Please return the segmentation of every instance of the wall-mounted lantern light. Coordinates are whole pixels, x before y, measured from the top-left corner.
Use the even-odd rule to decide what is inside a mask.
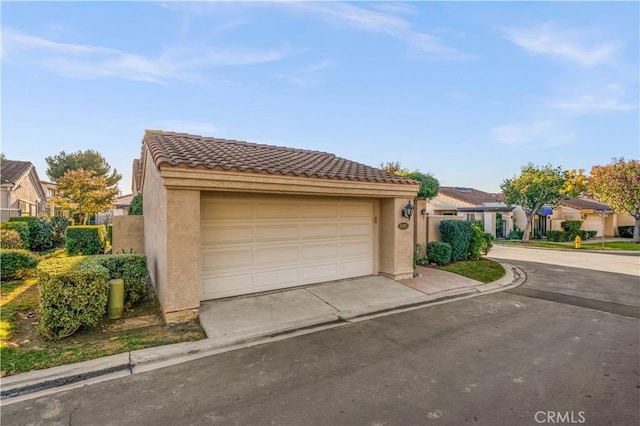
[[[427,211],[424,207],[421,211],[422,216],[426,216],[427,215]]]
[[[411,205],[411,199],[406,206],[402,209],[402,217],[410,220],[414,209],[415,209],[415,207],[412,203]]]

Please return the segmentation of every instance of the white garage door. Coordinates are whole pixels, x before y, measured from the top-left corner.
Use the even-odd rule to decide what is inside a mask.
[[[373,230],[374,205],[372,201],[291,198],[208,196],[204,195],[201,201],[201,258],[202,300],[219,298],[372,274],[374,265]]]

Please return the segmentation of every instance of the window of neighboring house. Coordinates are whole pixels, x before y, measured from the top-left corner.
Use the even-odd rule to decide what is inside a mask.
[[[470,221],[475,221],[476,219],[475,213],[468,213],[467,216],[467,220]]]

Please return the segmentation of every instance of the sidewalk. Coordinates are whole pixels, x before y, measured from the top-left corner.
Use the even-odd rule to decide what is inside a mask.
[[[338,281],[258,295],[203,302],[200,309],[200,321],[207,335],[203,340],[144,349],[78,363],[29,372],[3,378],[1,396],[3,405],[37,397],[59,390],[72,388],[165,367],[224,352],[283,339],[385,315],[424,307],[430,304],[475,296],[483,293],[499,291],[521,285],[525,279],[524,273],[513,265],[502,263],[507,273],[501,280],[485,284],[454,274],[431,268],[418,267],[416,277],[398,282],[381,276],[372,276]]]

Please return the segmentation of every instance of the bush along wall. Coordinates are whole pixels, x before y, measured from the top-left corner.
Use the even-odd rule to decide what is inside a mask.
[[[634,227],[633,225],[631,226],[618,226],[618,233],[619,237],[626,238],[633,238],[633,231]]]
[[[105,225],[87,225],[85,226],[70,226],[66,229],[65,236],[65,251],[71,256],[80,254],[85,255],[89,255],[104,254],[106,247],[106,239],[107,237]]]
[[[575,240],[576,236],[580,236],[581,240],[586,240],[596,237],[597,231],[589,231],[581,230],[582,221],[578,220],[569,220],[561,222],[562,231],[557,231],[551,230],[547,231],[547,240],[555,242],[570,242]]]
[[[22,279],[27,277],[33,274],[38,263],[38,256],[30,251],[21,249],[2,249],[0,252],[0,277],[3,281],[7,280]]]
[[[42,261],[37,269],[40,298],[40,312],[41,318],[39,330],[42,335],[53,340],[61,339],[74,333],[82,326],[95,326],[106,311],[108,295],[108,284],[109,274],[107,269],[89,258],[73,257],[75,258],[55,258]]]
[[[80,327],[97,325],[106,312],[109,282],[110,279],[120,278],[124,280],[125,298],[125,305],[131,307],[144,300],[147,295],[146,281],[148,274],[145,255],[136,254],[122,254],[120,255],[80,256],[64,258],[53,258],[42,261],[37,269],[40,295],[40,309],[41,317],[40,332],[47,338],[57,340],[75,333]]]
[[[29,226],[26,222],[18,221],[12,222],[0,222],[0,230],[12,230],[18,232],[22,241],[22,248],[27,250],[30,248],[29,231]]]
[[[28,225],[29,233],[29,250],[34,251],[41,251],[49,249],[53,246],[51,225],[47,219],[39,217],[11,217],[8,222],[23,222]]]
[[[442,237],[442,241],[449,244],[452,248],[451,261],[458,261],[468,259],[470,244],[472,236],[472,221],[464,221],[446,220],[441,222],[439,227]]]
[[[432,241],[427,244],[426,254],[428,261],[441,265],[449,263],[451,260],[452,248],[450,244],[442,242],[436,241]]]

